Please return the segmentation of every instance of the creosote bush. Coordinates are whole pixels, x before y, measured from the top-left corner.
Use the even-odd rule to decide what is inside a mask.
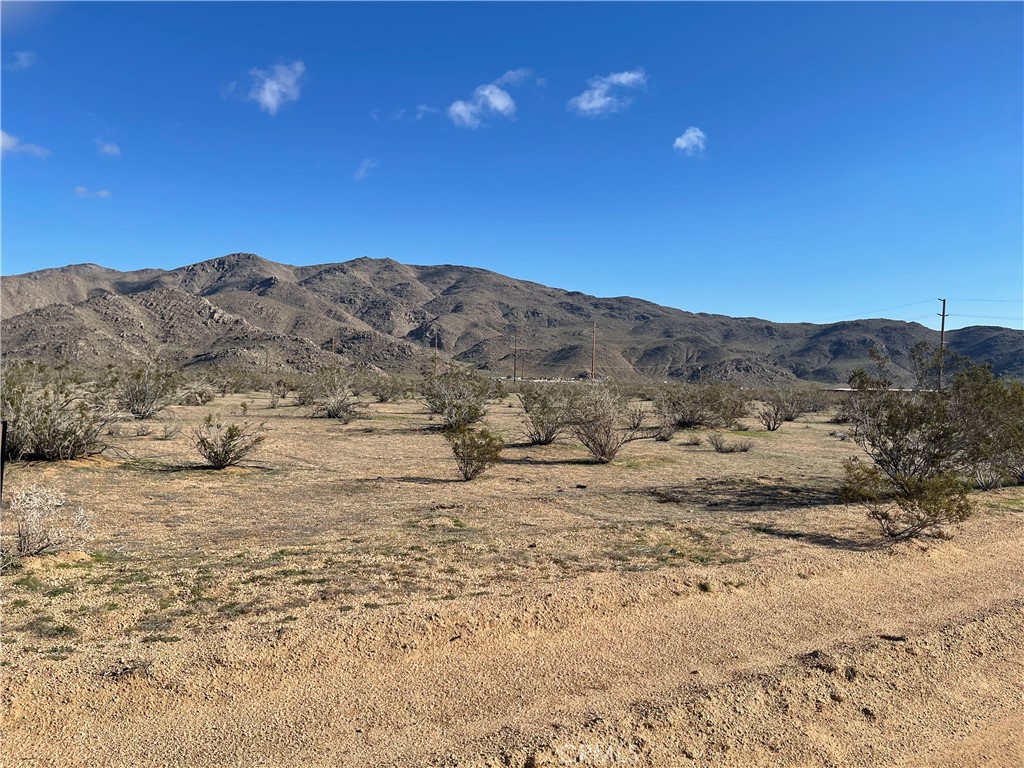
[[[14,532],[8,531],[0,542],[0,570],[5,570],[25,557],[72,549],[83,546],[91,534],[91,519],[81,507],[69,507],[65,496],[61,492],[35,484],[11,495],[9,517],[14,521]]]
[[[173,401],[177,388],[177,378],[171,370],[158,363],[152,363],[121,371],[111,369],[109,383],[118,406],[136,419],[148,419],[153,417]]]
[[[444,436],[451,448],[460,472],[466,481],[474,479],[499,460],[504,443],[500,438],[485,427],[474,429],[466,425],[460,425],[444,432]]]
[[[849,381],[855,390],[846,408],[854,427],[853,437],[873,463],[847,461],[842,493],[849,500],[866,504],[870,518],[879,524],[884,534],[894,538],[910,538],[925,535],[945,535],[944,524],[964,522],[974,509],[968,494],[969,484],[986,487],[1024,481],[1024,384],[995,379],[989,368],[954,359],[949,360],[947,384],[941,392],[937,388],[938,355],[921,346],[913,351],[917,384],[909,391],[891,391],[892,379],[888,374],[887,361],[876,354],[877,373],[856,372]]]
[[[299,387],[297,397],[299,405],[312,405],[311,416],[331,418],[347,423],[356,417],[361,406],[352,390],[353,374],[349,369],[342,366],[329,366],[319,371]]]
[[[569,416],[567,411],[569,402],[569,394],[565,385],[542,383],[522,382],[518,394],[523,407],[527,442],[532,445],[547,445],[552,443],[567,429]]]
[[[420,392],[430,412],[440,415],[444,429],[449,430],[472,424],[482,419],[486,411],[485,405],[493,390],[492,384],[488,379],[467,370],[455,368],[435,376],[429,376],[421,383]]]
[[[221,418],[209,414],[200,426],[195,428],[192,435],[192,443],[211,467],[220,469],[239,464],[245,458],[259,445],[264,442],[267,429],[264,423],[256,424],[247,421],[241,423],[225,421]]]
[[[604,384],[581,384],[572,391],[567,410],[569,427],[573,434],[587,449],[597,463],[610,463],[625,444],[638,439],[653,438],[659,432],[659,428],[647,429],[643,427],[642,418],[631,408],[627,399]]]
[[[728,441],[723,434],[715,432],[711,434],[707,439],[717,453],[726,453],[749,452],[754,444],[749,440]]]
[[[716,429],[728,428],[746,415],[749,403],[748,397],[735,387],[723,384],[672,384],[663,386],[653,394],[654,409],[661,430],[658,439],[669,440],[677,429],[691,429],[697,427]]]
[[[0,414],[9,424],[6,459],[33,458],[47,460],[70,460],[101,452],[105,446],[100,436],[116,418],[115,409],[98,394],[65,371],[24,365],[7,367],[0,378]]]

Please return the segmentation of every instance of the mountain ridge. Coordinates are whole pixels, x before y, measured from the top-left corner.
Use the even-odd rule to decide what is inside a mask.
[[[776,323],[758,318],[695,313],[628,296],[599,297],[513,278],[482,268],[453,265],[415,265],[365,257],[346,261],[296,267],[251,254],[235,253],[167,270],[153,268],[124,272],[88,262],[0,278],[0,305],[6,358],[56,362],[70,357],[89,366],[149,357],[155,349],[182,367],[224,360],[267,365],[283,371],[313,369],[338,355],[397,371],[425,366],[436,346],[441,355],[499,374],[512,374],[517,336],[527,375],[573,377],[589,370],[593,328],[597,323],[597,374],[622,379],[719,379],[768,384],[799,379],[835,384],[844,382],[853,369],[869,365],[869,348],[880,345],[889,355],[901,380],[910,376],[909,350],[921,340],[936,344],[940,334],[917,324],[876,318],[824,324]],[[997,374],[1024,378],[1024,332],[992,326],[973,326],[945,333],[949,349],[990,364]]]

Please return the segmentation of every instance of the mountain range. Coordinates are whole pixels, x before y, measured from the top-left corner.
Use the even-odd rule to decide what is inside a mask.
[[[91,367],[161,356],[185,368],[220,362],[283,371],[309,371],[333,359],[369,363],[390,371],[409,371],[428,366],[434,355],[506,376],[516,370],[528,377],[575,377],[590,370],[592,351],[597,375],[618,379],[725,380],[748,384],[777,384],[799,379],[841,385],[853,370],[870,364],[869,350],[876,345],[890,357],[897,375],[910,379],[909,350],[920,341],[938,344],[940,334],[919,324],[883,319],[859,320],[827,324],[789,323],[688,312],[629,297],[602,298],[545,286],[462,265],[416,266],[369,258],[315,266],[289,266],[243,252],[171,270],[150,269],[122,272],[87,263],[0,278],[3,357],[53,363],[69,360]],[[948,349],[991,365],[996,374],[1024,378],[1024,331],[988,326],[976,326],[946,332]]]

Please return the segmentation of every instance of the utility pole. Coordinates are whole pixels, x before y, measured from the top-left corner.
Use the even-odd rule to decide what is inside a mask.
[[[438,335],[436,329],[432,329],[433,337],[433,364],[434,376],[437,377],[438,373]]]
[[[938,391],[942,392],[942,384],[944,361],[944,337],[946,314],[946,299],[937,299],[941,302],[942,308],[940,315],[941,319],[940,334],[939,362],[938,377]]]
[[[593,325],[592,348],[591,375],[591,381],[595,380],[596,358],[596,321],[595,319]]]
[[[512,382],[515,384],[517,379],[517,375],[519,371],[518,364],[518,355],[519,351],[518,344],[518,326],[516,326],[514,330],[514,361]]]

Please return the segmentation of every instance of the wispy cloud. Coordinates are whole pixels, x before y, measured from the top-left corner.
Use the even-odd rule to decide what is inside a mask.
[[[488,114],[498,114],[511,118],[515,113],[516,106],[515,102],[507,91],[492,83],[477,87],[469,101],[457,100],[448,107],[448,114],[451,120],[458,126],[474,129],[481,125],[483,117]]]
[[[120,146],[115,143],[97,139],[96,142],[97,148],[97,152],[102,155],[119,157],[121,154]]]
[[[13,53],[14,61],[7,65],[6,69],[10,71],[22,71],[30,68],[37,62],[37,53],[30,51],[19,51]]]
[[[102,199],[109,198],[111,195],[110,191],[106,189],[102,189],[93,191],[84,186],[79,186],[74,189],[76,195],[80,198],[85,199]]]
[[[519,69],[510,70],[493,82],[498,86],[515,86],[523,83],[533,76],[533,70],[529,68],[517,68]]]
[[[706,144],[706,135],[702,130],[696,127],[688,127],[684,133],[676,138],[673,144],[674,148],[682,151],[691,156],[703,152]]]
[[[566,107],[580,116],[595,117],[620,111],[629,105],[631,98],[622,91],[642,87],[647,81],[647,76],[642,67],[632,70],[594,77],[587,81],[588,88],[582,93],[569,100]]]
[[[421,104],[416,107],[415,115],[414,119],[418,121],[430,114],[438,113],[440,110],[435,107]]]
[[[377,160],[373,158],[366,158],[358,166],[354,174],[354,179],[357,181],[363,181],[370,173],[372,171],[380,165]]]
[[[249,99],[258,103],[261,109],[274,116],[284,104],[298,100],[301,93],[302,77],[305,72],[305,64],[298,60],[289,64],[278,64],[267,70],[253,68],[249,72],[253,82],[249,94]]]
[[[28,154],[37,157],[43,158],[47,157],[50,153],[48,149],[34,144],[24,143],[18,138],[0,130],[0,154],[19,153]]]

